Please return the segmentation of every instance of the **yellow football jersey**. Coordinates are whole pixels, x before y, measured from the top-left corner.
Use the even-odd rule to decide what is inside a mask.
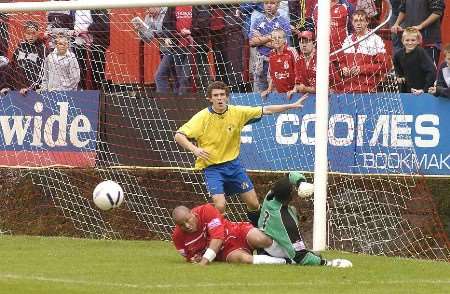
[[[238,106],[228,105],[227,110],[221,114],[215,113],[211,107],[205,108],[196,114],[176,132],[184,134],[187,137],[196,141],[198,146],[209,153],[209,160],[207,161],[201,158],[197,158],[195,166],[199,170],[211,165],[227,162],[237,158],[240,151],[240,139],[241,131],[245,125],[255,122],[260,120],[263,114],[263,107]]]

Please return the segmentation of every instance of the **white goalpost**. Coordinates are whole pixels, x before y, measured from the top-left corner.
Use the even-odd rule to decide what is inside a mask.
[[[328,136],[329,78],[329,65],[330,47],[329,43],[330,35],[330,1],[324,0],[318,0],[318,7],[317,44],[317,68],[316,79],[318,86],[316,92],[316,110],[315,151],[314,180],[314,215],[313,238],[313,250],[322,251],[326,249],[326,218],[327,212],[326,207],[328,176],[328,157],[327,152],[328,140]]]
[[[40,201],[39,212],[49,209],[70,224],[58,218],[55,223],[63,233],[88,238],[125,239],[129,238],[170,240],[174,225],[170,210],[179,205],[193,206],[210,200],[202,173],[193,168],[194,156],[177,145],[173,138],[175,131],[195,113],[209,104],[201,93],[214,78],[225,81],[231,86],[231,104],[254,105],[280,104],[288,101],[284,94],[274,95],[267,100],[249,90],[258,57],[249,46],[248,32],[251,19],[263,13],[255,9],[249,13],[239,5],[251,3],[246,0],[114,0],[104,1],[80,0],[0,3],[7,34],[3,34],[9,45],[4,52],[9,71],[0,63],[0,70],[5,70],[4,95],[0,100],[0,173],[9,181],[6,198],[31,190],[26,179],[39,188],[40,194],[33,192],[34,201]],[[376,170],[367,165],[379,154],[385,154],[386,145],[397,154],[416,154],[407,132],[397,131],[397,137],[389,136],[389,130],[408,124],[396,83],[387,76],[390,60],[372,61],[380,69],[367,74],[366,80],[357,81],[341,73],[348,49],[377,34],[391,15],[389,0],[380,1],[389,8],[370,17],[380,19],[368,35],[334,51],[329,40],[333,38],[330,0],[318,0],[317,8],[306,6],[307,0],[282,1],[278,14],[287,16],[293,29],[298,24],[304,29],[314,29],[317,42],[316,87],[315,99],[310,97],[301,111],[293,111],[247,126],[241,135],[243,162],[248,165],[259,196],[263,196],[272,181],[280,174],[296,170],[305,172],[309,181],[314,182],[314,198],[310,200],[298,199],[294,201],[300,213],[302,229],[315,252],[331,249],[369,254],[450,260],[449,242],[430,192],[414,161],[409,168],[387,164],[384,168]],[[39,89],[47,56],[61,45],[54,36],[63,34],[68,41],[68,55],[79,64],[78,91]],[[147,21],[149,13],[146,8],[175,7],[195,6],[200,19],[192,20],[192,26],[203,26],[194,37],[181,35],[174,23],[160,28],[163,33],[144,35],[132,26],[136,18]],[[126,195],[124,205],[108,213],[100,212],[91,201],[92,189],[103,180],[113,180],[121,185]],[[109,35],[90,36],[85,25],[74,21],[77,11],[95,10],[94,18],[103,22],[99,32]],[[243,202],[235,195],[228,201],[227,217],[234,221],[247,221]],[[1,231],[28,233],[27,228],[7,224],[12,205],[7,200],[5,208],[0,208],[0,227]],[[170,72],[165,73],[163,86],[171,89],[172,93],[158,92],[151,83],[162,77],[157,68],[165,61],[171,62]],[[369,79],[378,82],[371,90],[343,91],[344,84],[349,83],[361,90]],[[188,91],[178,93],[182,83],[188,79]],[[223,23],[217,25],[212,16],[222,17]],[[31,43],[28,28],[37,33]],[[20,96],[24,88],[28,89],[28,98]],[[60,76],[69,73],[57,66]],[[35,64],[38,70],[30,70],[30,64]]]

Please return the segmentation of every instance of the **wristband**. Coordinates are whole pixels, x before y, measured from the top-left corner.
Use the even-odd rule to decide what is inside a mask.
[[[211,262],[215,259],[216,255],[216,252],[210,248],[208,248],[203,255],[203,258],[207,259],[210,263]]]

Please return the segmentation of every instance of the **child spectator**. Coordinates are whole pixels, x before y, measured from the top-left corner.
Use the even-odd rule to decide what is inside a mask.
[[[438,96],[449,98],[450,98],[450,43],[444,47],[444,55],[445,59],[444,62],[440,65],[438,73],[438,77],[436,83],[436,85],[429,88],[428,92],[433,95]]]
[[[75,15],[74,11],[66,10],[59,11],[47,11],[47,19],[48,23],[47,28],[45,32],[45,36],[48,41],[48,46],[52,51],[55,47],[55,39],[57,35],[62,34],[68,35],[68,36],[73,34],[74,26]],[[67,0],[51,0],[54,1],[69,1]]]
[[[266,90],[268,87],[268,83],[267,76],[269,63],[268,62],[270,53],[273,47],[271,36],[272,30],[279,28],[283,30],[290,39],[291,31],[289,20],[283,17],[277,12],[279,5],[279,1],[272,0],[264,2],[264,15],[259,17],[251,26],[249,45],[257,48],[256,58],[253,71],[254,77],[254,92],[260,92]]]
[[[80,79],[80,69],[74,53],[69,50],[69,41],[67,36],[63,35],[58,35],[55,40],[56,47],[53,52],[48,55],[44,62],[44,66],[43,71],[41,87],[41,91],[73,91],[77,90]]]
[[[30,90],[36,89],[39,85],[41,81],[41,76],[42,66],[47,54],[47,50],[43,40],[39,36],[39,27],[37,23],[33,21],[27,21],[24,25],[24,40],[20,42],[14,52],[10,66],[11,71],[14,72],[14,79],[10,84],[14,89],[20,91],[23,96]]]
[[[357,10],[352,16],[352,24],[354,29],[354,33],[347,37],[341,47],[346,48],[338,59],[343,79],[343,92],[376,92],[378,83],[383,79],[385,75],[391,67],[391,62],[386,52],[385,45],[382,39],[378,35],[373,34],[362,40],[370,31],[368,28],[369,20],[367,13],[363,10]],[[351,44],[358,41],[359,42],[349,48]]]
[[[404,48],[396,53],[394,57],[394,65],[400,92],[405,93],[412,93],[418,95],[428,91],[429,87],[433,86],[436,74],[436,69],[432,60],[422,47],[419,46],[422,40],[421,34],[417,28],[413,27],[409,27],[404,30],[402,37],[402,43]]]
[[[278,93],[286,93],[292,90],[295,85],[295,66],[299,59],[297,51],[292,47],[288,47],[286,36],[285,32],[281,29],[274,29],[271,34],[272,44],[274,48],[269,56],[269,74],[270,78],[268,82],[268,87],[265,91],[261,92],[261,96],[263,99],[275,88]]]
[[[440,54],[441,38],[441,21],[445,8],[445,4],[444,0],[417,0],[411,1],[401,0],[399,8],[399,14],[394,24],[391,28],[392,33],[397,33],[403,29],[401,28],[413,27],[420,31],[420,32],[423,37],[423,47],[435,64],[437,66]]]

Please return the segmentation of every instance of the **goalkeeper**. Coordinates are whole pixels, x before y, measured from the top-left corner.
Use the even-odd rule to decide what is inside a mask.
[[[293,198],[293,186],[298,186],[298,195],[301,197],[307,197],[312,195],[313,191],[313,185],[306,182],[304,175],[298,172],[291,172],[288,177],[284,177],[275,182],[266,196],[262,205],[261,212],[258,223],[258,228],[273,239],[278,246],[274,246],[264,249],[268,254],[275,257],[287,257],[293,260],[298,264],[303,265],[324,265],[336,267],[351,267],[352,265],[350,261],[343,259],[336,259],[328,261],[315,253],[306,249],[299,227],[298,218],[295,208],[289,205]]]

